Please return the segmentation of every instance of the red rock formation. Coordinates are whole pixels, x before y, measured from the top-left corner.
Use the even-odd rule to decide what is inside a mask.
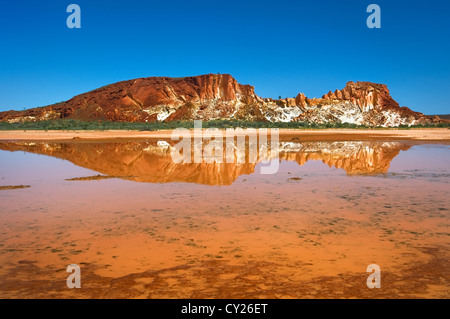
[[[333,94],[331,91],[323,96],[323,99],[333,101],[349,101],[360,107],[362,111],[367,111],[372,109],[381,110],[398,110],[400,107],[398,103],[390,96],[390,92],[386,85],[382,84],[377,84],[369,82],[348,82],[343,90],[336,90]]]
[[[301,92],[296,99],[297,106],[304,109],[306,107],[315,107],[323,105],[331,105],[335,107],[339,113],[342,108],[343,103],[349,103],[359,108],[360,112],[364,114],[363,121],[359,124],[372,125],[395,126],[403,124],[414,124],[437,123],[446,122],[439,118],[432,118],[418,112],[415,112],[406,107],[400,107],[398,103],[390,96],[389,90],[385,84],[379,84],[368,82],[348,82],[342,90],[330,91],[320,99],[315,98],[308,100]],[[314,121],[318,114],[325,113],[309,109],[301,118],[304,120]],[[394,117],[398,115],[397,119],[392,119],[388,117]]]
[[[143,78],[115,83],[74,97],[68,101],[44,107],[20,111],[0,112],[0,121],[8,122],[37,121],[58,119],[99,120],[137,122],[171,121],[178,120],[243,119],[251,121],[304,121],[322,123],[341,123],[345,122],[370,125],[396,126],[405,124],[440,123],[442,119],[428,117],[401,106],[392,98],[386,85],[367,82],[348,82],[344,89],[325,94],[322,99],[309,99],[301,92],[297,97],[278,100],[260,98],[254,92],[254,86],[240,84],[230,75],[208,74],[204,75],[180,78],[158,77]]]
[[[304,108],[308,103],[307,99],[304,93],[299,93],[295,99],[295,101],[296,105],[302,108]]]
[[[24,111],[13,111],[0,113],[0,121],[8,121],[20,118],[26,120],[41,120],[62,118],[66,119],[95,120],[126,121],[132,122],[157,121],[159,113],[166,109],[170,109],[168,120],[174,120],[182,118],[187,113],[187,109],[191,106],[208,104],[215,100],[217,108],[225,107],[228,102],[237,103],[242,101],[248,104],[254,102],[258,99],[252,86],[239,84],[231,75],[225,74],[221,75],[209,74],[199,76],[179,78],[157,77],[143,78],[115,83],[77,96],[65,102],[40,108],[36,108]]]

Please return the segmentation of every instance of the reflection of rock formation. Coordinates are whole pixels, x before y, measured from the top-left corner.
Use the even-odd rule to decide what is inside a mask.
[[[177,164],[172,161],[171,152],[173,141],[134,141],[131,142],[0,142],[0,149],[10,151],[23,151],[51,156],[69,161],[79,166],[90,169],[109,176],[115,176],[140,182],[158,183],[179,182],[196,183],[210,185],[230,185],[241,175],[252,174],[255,170],[256,163],[191,163]],[[301,143],[287,142],[280,142],[280,160],[295,161],[300,165],[304,165],[308,160],[320,160],[331,167],[342,168],[350,175],[361,175],[386,173],[393,158],[402,150],[408,150],[409,146],[396,142],[368,141],[338,142],[305,142]],[[248,144],[245,153],[248,160]]]
[[[348,175],[373,175],[387,172],[393,158],[399,154],[400,150],[406,150],[410,147],[397,142],[384,142],[376,141],[370,142],[366,141],[362,142],[341,142],[310,142],[302,143],[300,148],[295,152],[281,152],[280,158],[288,160],[294,160],[301,166],[305,164],[308,160],[319,160],[331,167],[341,168],[345,170]]]

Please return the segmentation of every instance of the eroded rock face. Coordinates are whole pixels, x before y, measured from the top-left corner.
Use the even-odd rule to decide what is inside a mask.
[[[334,101],[348,101],[358,106],[363,111],[369,111],[375,108],[379,110],[386,109],[396,109],[400,107],[397,102],[393,100],[386,85],[382,84],[376,84],[368,82],[348,82],[344,89],[340,90],[336,90],[333,94],[331,91],[323,96],[323,102],[327,102],[330,103]]]
[[[415,112],[406,107],[401,107],[390,95],[389,89],[383,84],[377,84],[369,82],[348,82],[344,89],[325,94],[321,99],[315,101],[315,103],[320,104],[325,108],[331,108],[330,115],[334,115],[339,118],[344,122],[367,125],[394,126],[427,123],[431,120],[421,113]],[[339,111],[339,108],[345,112],[340,116]],[[334,112],[333,108],[338,110]]]
[[[12,111],[0,113],[0,120],[12,122],[23,120],[27,121],[63,118],[68,119],[121,121],[136,122],[145,122],[179,120],[190,120],[194,118],[229,118],[238,106],[245,104],[250,104],[262,99],[256,97],[253,86],[240,84],[230,75],[220,75],[208,74],[208,75],[180,78],[156,77],[145,78],[115,83],[75,97],[65,102],[40,108],[31,109],[21,112]]]
[[[390,95],[386,85],[367,82],[348,82],[344,89],[327,93],[320,99],[309,99],[300,92],[297,97],[277,100],[261,98],[255,94],[253,86],[240,84],[229,74],[208,74],[199,76],[179,78],[159,77],[143,78],[115,83],[77,96],[67,101],[49,106],[21,111],[0,112],[0,121],[8,122],[37,121],[59,119],[98,120],[142,122],[189,120],[236,119],[251,121],[287,122],[302,121],[318,123],[351,123],[372,126],[391,126],[438,123],[444,120],[429,117],[399,105]]]

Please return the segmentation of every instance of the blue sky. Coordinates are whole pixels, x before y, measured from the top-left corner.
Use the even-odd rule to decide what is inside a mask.
[[[401,104],[426,114],[439,114],[450,113],[448,94],[450,87],[450,1],[378,0],[257,1],[249,0],[206,1],[78,0],[57,0],[19,1],[2,2],[0,9],[0,111],[47,105],[69,99],[78,94],[118,81],[150,76],[185,76],[219,72],[232,74],[240,83],[254,85],[257,94],[263,97],[292,97],[303,91],[308,97],[320,97],[329,91],[343,88],[347,81],[368,81],[387,84],[393,97]],[[82,29],[68,29],[66,8],[71,2],[81,6]],[[368,29],[366,7],[374,2],[381,7],[381,29]]]

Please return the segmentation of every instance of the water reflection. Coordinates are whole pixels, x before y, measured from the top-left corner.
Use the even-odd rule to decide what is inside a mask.
[[[0,142],[1,185],[30,185],[30,188],[0,191],[0,298],[270,298],[448,298],[450,285],[449,250],[449,169],[450,147],[409,141],[329,141],[307,140],[299,135],[280,142],[280,171],[275,175],[259,175],[260,159],[257,164],[207,164],[173,164],[170,153],[174,144],[167,140],[31,142]],[[82,289],[75,291],[66,288],[67,268],[71,263],[82,266]],[[367,266],[374,263],[382,267],[382,289],[370,289],[366,287]],[[111,177],[147,182],[143,183],[124,182],[117,179],[100,182],[82,178],[98,174],[80,167],[85,167]],[[347,178],[346,173],[350,175],[378,175],[383,177]],[[73,177],[88,181],[82,182],[65,182]],[[211,187],[203,185],[233,185],[224,187]],[[240,174],[253,174],[236,180]],[[248,154],[235,154],[236,158]]]
[[[202,163],[184,163],[178,164],[173,161],[171,155],[175,142],[164,140],[145,140],[143,141],[99,142],[88,141],[44,142],[0,142],[0,149],[8,151],[22,151],[50,156],[70,161],[75,165],[93,170],[105,175],[140,182],[157,183],[183,182],[210,185],[230,185],[241,175],[254,174],[257,163],[239,162],[238,158],[248,158],[249,146],[247,142],[244,154],[240,154],[236,151],[234,163],[206,163],[204,159]],[[310,141],[304,142],[282,141],[279,146],[279,161],[294,161],[301,166],[311,160],[318,160],[331,167],[345,170],[348,175],[373,175],[386,173],[392,160],[402,151],[408,150],[411,146],[405,143],[392,141]],[[258,163],[267,158],[258,157]]]

